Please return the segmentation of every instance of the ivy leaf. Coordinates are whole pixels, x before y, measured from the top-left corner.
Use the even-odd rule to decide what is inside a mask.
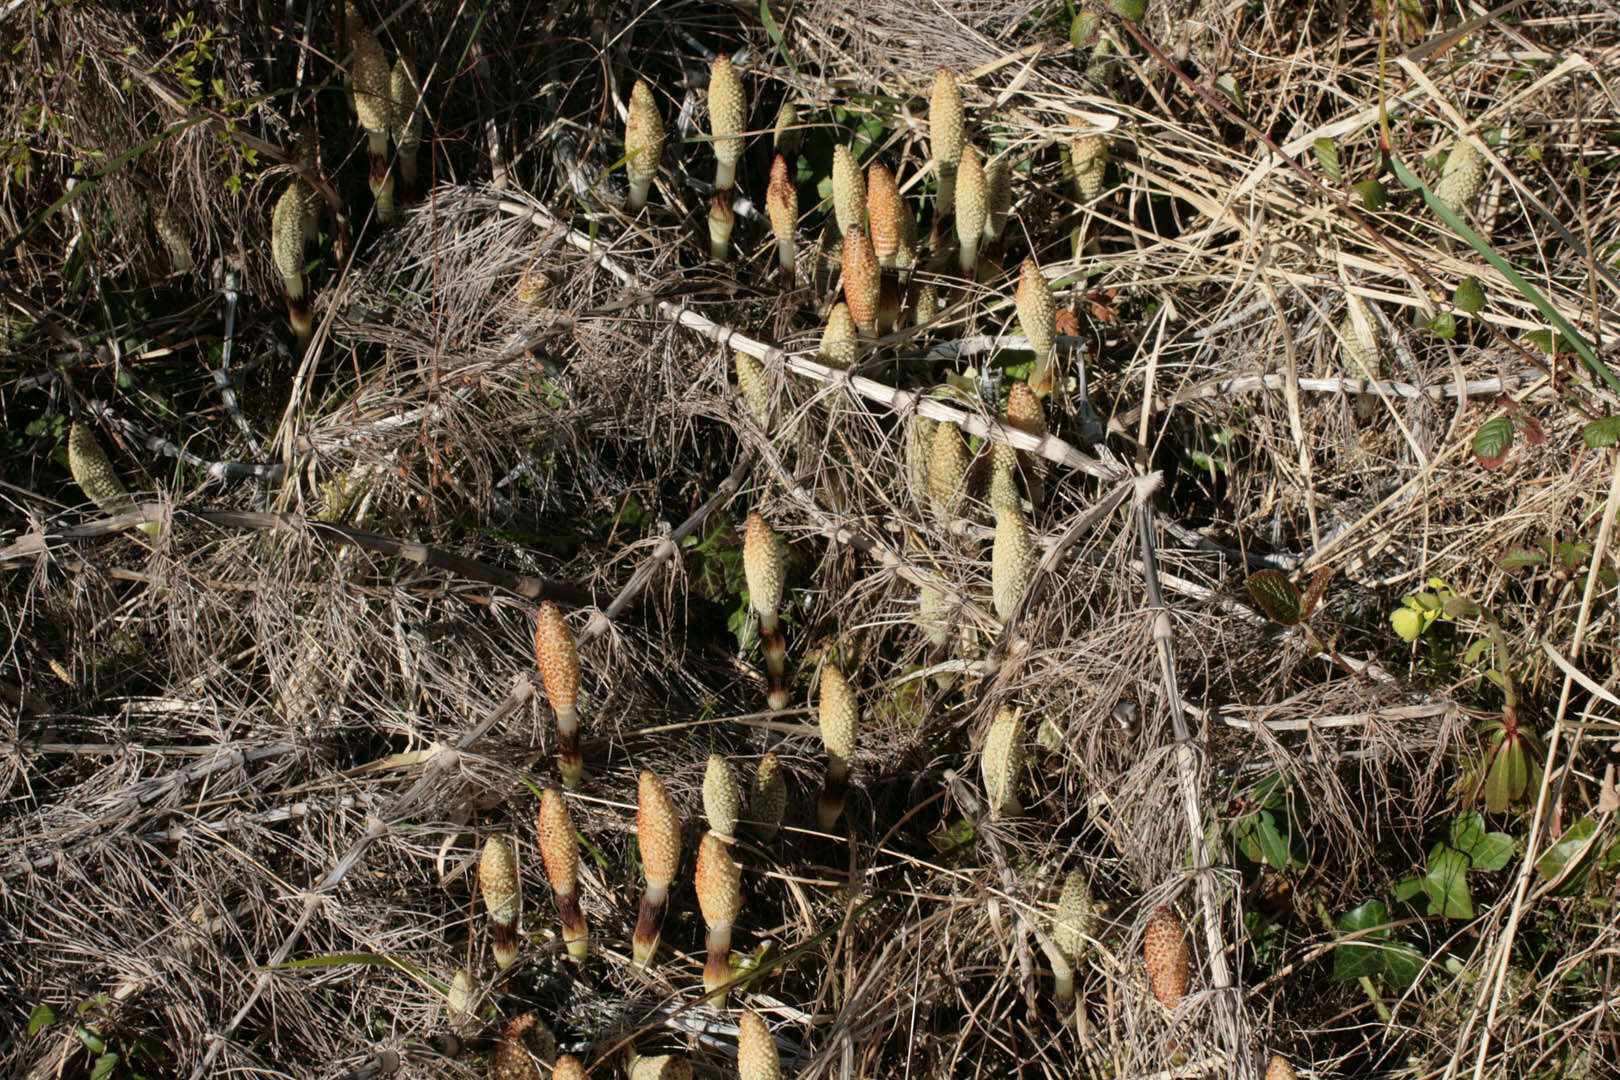
[[[1470,860],[1463,853],[1443,843],[1436,845],[1430,852],[1424,887],[1430,899],[1429,914],[1446,918],[1472,918],[1475,912],[1466,878]]]
[[[1335,949],[1334,976],[1341,981],[1354,982],[1361,978],[1383,975],[1393,984],[1404,987],[1415,981],[1423,968],[1423,957],[1411,946],[1391,939],[1389,929],[1385,928]],[[1339,930],[1347,934],[1368,930],[1389,921],[1387,909],[1381,901],[1371,900],[1339,916],[1335,923]]]
[[[1473,441],[1473,451],[1481,466],[1489,470],[1501,466],[1511,448],[1514,437],[1514,427],[1511,419],[1505,415],[1493,418],[1481,426],[1475,434]]]
[[[1620,417],[1604,417],[1587,423],[1582,429],[1582,437],[1586,446],[1593,449],[1615,445],[1620,439]]]
[[[1295,585],[1279,570],[1260,570],[1246,578],[1246,586],[1260,608],[1274,621],[1286,626],[1296,625],[1301,620],[1303,613],[1300,593]]]
[[[1342,172],[1335,144],[1332,139],[1326,137],[1316,138],[1313,144],[1313,153],[1327,178],[1336,183],[1342,181]]]
[[[1453,340],[1456,335],[1456,325],[1454,316],[1449,312],[1441,312],[1430,320],[1428,326],[1429,330],[1442,340]]]
[[[1467,856],[1473,869],[1483,871],[1495,871],[1504,868],[1511,858],[1515,847],[1513,839],[1502,832],[1486,832],[1483,817],[1478,811],[1466,811],[1453,817],[1450,828],[1450,846]]]

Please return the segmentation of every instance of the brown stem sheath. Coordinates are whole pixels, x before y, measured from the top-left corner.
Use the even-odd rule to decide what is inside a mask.
[[[761,648],[769,680],[767,704],[771,710],[781,710],[787,707],[789,699],[785,678],[785,639],[775,617],[770,618],[771,625],[766,626],[766,619],[761,617]]]
[[[830,833],[843,812],[847,790],[847,761],[830,754],[824,786],[818,801],[818,819],[821,830]]]
[[[637,922],[632,941],[634,962],[644,967],[650,966],[655,956],[660,940],[661,926],[666,900],[666,892],[662,888],[655,890],[649,884],[640,902]]]
[[[578,890],[568,894],[558,893],[555,898],[558,911],[562,937],[570,956],[577,960],[585,960],[589,950],[589,932],[587,923],[582,911]]]
[[[730,927],[710,928],[707,934],[707,956],[704,972],[704,985],[710,1007],[725,1009],[727,1002],[727,993],[724,989],[732,980],[730,953],[732,931]]]

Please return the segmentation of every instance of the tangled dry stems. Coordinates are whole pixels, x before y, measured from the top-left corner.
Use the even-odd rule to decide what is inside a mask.
[[[712,6],[674,3],[645,14],[533,26],[555,49],[479,49],[477,91],[425,47],[470,32],[446,12],[409,10],[388,29],[427,75],[438,187],[317,290],[317,351],[288,354],[263,239],[283,168],[265,168],[239,199],[219,194],[246,159],[206,125],[167,137],[21,244],[6,287],[35,324],[4,345],[7,421],[90,400],[215,462],[250,457],[234,426],[175,420],[219,411],[205,364],[170,374],[109,351],[108,320],[161,349],[217,332],[211,287],[235,260],[256,315],[237,329],[251,425],[295,461],[274,487],[229,486],[148,458],[143,483],[176,502],[280,507],[434,541],[520,572],[586,587],[601,609],[642,566],[643,597],[609,622],[579,612],[589,778],[572,811],[602,859],[583,861],[581,895],[603,952],[589,978],[576,977],[545,919],[528,788],[553,755],[549,719],[531,695],[480,739],[442,757],[499,709],[527,668],[531,607],[489,588],[292,530],[257,535],[188,525],[145,547],[125,538],[8,566],[0,909],[21,934],[0,944],[0,990],[16,1026],[34,1001],[72,1006],[95,994],[126,1047],[150,1037],[172,1070],[364,1067],[381,1044],[445,1071],[424,1040],[445,1026],[442,995],[407,969],[344,965],[264,972],[267,961],[371,952],[440,980],[469,965],[502,1018],[538,1006],[567,1047],[689,1050],[723,1070],[736,1043],[729,1019],[699,1007],[702,929],[687,879],[677,883],[660,966],[640,974],[627,959],[636,891],[631,796],[641,768],[660,774],[691,823],[711,749],[747,772],[770,749],[790,773],[789,829],[779,845],[746,845],[739,950],[770,942],[790,961],[746,990],[800,1074],[1073,1075],[1079,1061],[1108,1061],[1119,1074],[1243,1070],[1264,1046],[1289,1051],[1319,1075],[1434,1074],[1452,1059],[1450,1032],[1490,1006],[1507,893],[1462,934],[1438,921],[1412,930],[1462,956],[1462,972],[1400,998],[1387,1024],[1324,974],[1322,912],[1343,911],[1422,859],[1482,699],[1342,671],[1303,639],[1246,619],[1238,548],[1343,571],[1340,650],[1401,673],[1402,654],[1375,634],[1392,599],[1437,575],[1488,607],[1518,587],[1485,553],[1594,531],[1612,463],[1581,448],[1579,412],[1611,412],[1612,396],[1583,380],[1515,384],[1548,439],[1486,472],[1468,454],[1491,399],[1387,395],[1368,420],[1308,380],[1345,378],[1336,332],[1347,291],[1367,299],[1391,341],[1384,378],[1428,388],[1535,372],[1534,358],[1483,332],[1444,342],[1412,327],[1444,299],[1413,285],[1413,262],[1447,285],[1471,273],[1488,285],[1483,321],[1515,340],[1540,316],[1429,215],[1401,208],[1379,218],[1380,240],[1132,49],[1120,78],[1143,89],[1123,103],[1081,79],[1037,3],[816,4],[795,16],[790,72],[762,30]],[[1145,606],[1134,504],[1124,498],[1081,530],[1112,488],[1072,471],[1051,471],[1036,534],[1063,549],[1005,635],[989,608],[989,520],[978,503],[942,526],[906,490],[901,415],[838,381],[789,374],[783,357],[813,357],[820,326],[766,287],[775,247],[757,212],[739,212],[731,267],[699,263],[710,158],[701,140],[671,150],[646,214],[619,213],[618,113],[636,74],[649,75],[673,138],[700,139],[693,113],[710,56],[746,43],[757,132],[786,95],[818,117],[833,103],[883,114],[881,153],[913,196],[927,159],[925,94],[941,62],[961,74],[983,149],[1022,161],[1008,249],[1090,277],[1059,297],[1094,320],[1090,392],[1115,425],[1114,454],[1159,469],[1188,449],[1222,461],[1205,479],[1173,468],[1159,510],[1197,523],[1219,551],[1162,543],[1181,697],[1194,708],[1200,802],[1213,815],[1266,772],[1288,769],[1308,802],[1313,862],[1334,868],[1282,899],[1214,851],[1216,911],[1196,903],[1170,713]],[[1520,36],[1560,55],[1600,58],[1616,48],[1595,4],[1483,32],[1429,67],[1385,69],[1405,161],[1445,148],[1456,133],[1510,120],[1537,134],[1541,158],[1498,157],[1475,218],[1494,244],[1594,340],[1613,336],[1612,283],[1582,276],[1617,220],[1611,172],[1565,180],[1592,153],[1589,115],[1611,109],[1592,67],[1511,83]],[[1346,177],[1376,171],[1376,43],[1361,26],[1302,26],[1205,4],[1173,28],[1157,4],[1143,34],[1241,85],[1255,118],[1295,154],[1330,132]],[[740,576],[726,557],[746,509],[758,509],[790,543],[798,699],[823,658],[840,659],[866,707],[843,847],[810,834],[824,762],[807,715],[757,716],[765,684],[722,625]],[[111,93],[135,67],[169,80],[142,17],[61,9],[36,17],[32,58],[82,49],[89,66],[47,149],[68,155],[136,144],[186,116],[154,92]],[[1592,926],[1568,956],[1512,979],[1499,998],[1488,1067],[1529,1071],[1549,1054],[1598,1054],[1603,1003],[1558,993],[1568,973],[1614,948],[1613,925]],[[960,298],[933,326],[883,342],[860,370],[883,386],[927,387],[939,374],[926,349],[970,335],[1013,332],[1012,278],[938,279]],[[160,267],[142,175],[183,178],[165,194],[206,257],[167,284],[179,310],[153,316],[113,308],[64,274],[58,255],[88,231],[91,279],[128,287]],[[1097,951],[1077,979],[1087,1036],[1051,1015],[1037,934],[1068,870],[1085,873],[1108,908]],[[533,941],[519,982],[494,985],[474,889],[479,841],[497,831],[520,837]],[[1239,979],[1234,995],[1211,993],[1205,936],[1194,932],[1194,992],[1172,1016],[1157,1008],[1137,963],[1146,917],[1164,903],[1219,926]],[[970,763],[1000,706],[1020,706],[1036,739],[1021,819],[986,820]],[[219,59],[235,101],[260,92],[260,55],[284,87],[328,69],[289,47],[322,31],[242,25],[222,5]],[[734,399],[729,351],[669,319],[663,301],[770,346],[775,425],[763,430]],[[1114,127],[1116,190],[1083,207],[1066,195],[1056,145],[1075,119]],[[941,585],[972,648],[940,657],[914,625],[919,581]],[[61,478],[37,462],[4,497],[18,531],[57,517]],[[39,158],[28,184],[9,173],[3,227],[16,234],[64,184]],[[73,1048],[54,1030],[5,1044],[6,1064],[46,1076]],[[694,527],[701,549],[673,560],[661,542],[732,475],[737,496]],[[1612,613],[1593,620],[1581,665],[1600,684],[1614,674]],[[1584,598],[1552,584],[1538,614],[1567,638]],[[1242,914],[1287,927],[1269,977]],[[293,110],[278,98],[259,110],[261,139],[290,146]],[[1280,375],[1273,390],[1191,396],[1212,379]],[[132,363],[179,411],[115,384],[114,363]],[[18,130],[36,88],[12,70],[4,108]],[[328,175],[366,169],[356,140],[329,148]],[[1531,665],[1526,694],[1557,700],[1557,671]],[[765,171],[745,155],[740,194],[761,201]],[[539,272],[548,283],[533,306],[513,299],[520,278]],[[1077,441],[1081,418],[1066,404],[1053,429]],[[42,350],[67,373],[39,383]]]

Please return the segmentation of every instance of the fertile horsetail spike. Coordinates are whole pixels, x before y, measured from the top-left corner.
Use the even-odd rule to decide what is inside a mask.
[[[846,238],[854,228],[865,229],[867,222],[867,203],[865,185],[860,169],[849,147],[842,144],[834,145],[831,175],[835,217],[840,234]]]
[[[483,848],[479,871],[480,887],[493,934],[493,953],[499,967],[504,968],[515,962],[518,951],[519,880],[515,853],[509,838],[495,834],[487,839]]]
[[[734,187],[736,166],[742,154],[747,103],[741,79],[728,57],[718,54],[713,61],[707,95],[711,134],[716,161],[715,189],[728,192]]]
[[[1015,475],[1016,453],[1012,448],[997,442],[991,449],[989,490],[987,501],[993,514],[1004,508],[1021,509],[1021,502]]]
[[[739,389],[749,413],[762,430],[768,433],[770,429],[770,410],[763,365],[751,355],[737,350],[734,354],[734,366]]]
[[[1005,421],[1011,426],[1032,435],[1043,437],[1049,433],[1044,409],[1040,399],[1029,385],[1022,381],[1016,381],[1011,387]],[[1017,460],[1022,467],[1031,504],[1038,511],[1044,500],[1044,461],[1036,455],[1019,450]]]
[[[191,250],[192,239],[182,220],[167,207],[154,202],[151,208],[152,224],[161,241],[168,256],[169,268],[172,273],[186,273],[192,269],[194,262]]]
[[[818,803],[818,821],[823,832],[831,831],[842,812],[845,800],[849,763],[855,751],[859,727],[859,711],[855,694],[841,671],[828,663],[822,670],[818,718],[821,736],[828,756],[825,785]]]
[[[1297,1080],[1297,1074],[1288,1061],[1280,1055],[1272,1055],[1269,1060],[1263,1080]]]
[[[988,211],[988,196],[984,171],[977,151],[970,145],[963,145],[957,173],[956,208],[956,229],[959,246],[957,263],[964,274],[971,277],[976,269]]]
[[[768,707],[773,710],[785,709],[789,700],[785,678],[785,640],[779,625],[779,613],[784,591],[786,571],[785,555],[775,533],[761,515],[754,513],[748,519],[744,535],[743,558],[745,580],[749,587],[750,605],[759,619],[762,652],[770,682],[767,699]]]
[[[392,219],[394,206],[393,178],[389,168],[388,147],[393,108],[390,90],[391,70],[383,50],[375,35],[356,18],[351,21],[349,29],[352,58],[350,70],[354,105],[359,122],[367,134],[370,169],[369,181],[376,205],[376,215],[379,222],[386,224]]]
[[[717,754],[711,754],[707,762],[702,789],[704,812],[711,832],[728,841],[735,839],[741,807],[741,794],[733,771],[724,757]]]
[[[637,836],[645,883],[632,943],[634,962],[645,967],[651,964],[659,943],[661,924],[670,886],[678,869],[681,847],[679,815],[661,780],[653,772],[642,770],[638,785]]]
[[[416,191],[421,126],[422,122],[421,89],[412,65],[406,56],[400,55],[395,61],[390,78],[391,121],[390,128],[398,153],[401,185],[407,197],[413,197]]]
[[[798,127],[799,120],[796,105],[790,100],[786,100],[779,108],[773,128],[773,149],[779,154],[788,157],[797,157],[802,141],[802,132]]]
[[[847,304],[839,302],[829,314],[820,343],[819,358],[830,367],[845,370],[852,368],[858,356],[858,328]]]
[[[1092,134],[1071,139],[1068,144],[1069,160],[1069,174],[1078,196],[1084,202],[1092,202],[1103,192],[1109,155],[1108,140],[1101,134]]]
[[[1011,168],[1005,159],[995,159],[985,169],[987,200],[987,210],[983,238],[983,244],[987,246],[1000,241],[1012,204]]]
[[[1164,1007],[1172,1009],[1178,1005],[1188,989],[1190,981],[1190,959],[1183,924],[1172,907],[1164,906],[1153,911],[1145,930],[1143,942],[1144,958],[1151,987],[1155,996]]]
[[[765,200],[767,213],[777,242],[778,260],[783,281],[787,288],[792,288],[795,274],[795,236],[798,218],[798,206],[796,189],[789,174],[786,159],[781,153],[774,158]]]
[[[295,138],[294,155],[298,164],[312,176],[319,173],[318,154],[318,138],[314,124],[307,119],[301,123]],[[315,187],[306,179],[302,179],[295,184],[304,202],[303,225],[307,244],[314,242],[318,236],[320,217],[324,201]]]
[[[706,927],[707,957],[704,970],[704,984],[709,1004],[716,1008],[725,1008],[726,994],[723,988],[731,981],[730,954],[732,930],[741,906],[740,868],[732,856],[728,844],[717,834],[709,832],[701,840],[695,871],[695,888]]]
[[[645,204],[653,181],[656,175],[665,138],[664,129],[650,85],[639,79],[633,87],[627,113],[625,133],[626,173],[629,185],[628,209],[633,213]]]
[[[88,425],[81,421],[74,421],[70,429],[68,444],[68,456],[70,471],[75,481],[103,514],[115,516],[133,512],[136,508],[135,502],[122,483],[104,450]],[[156,536],[160,527],[154,521],[137,526],[150,536]]]
[[[1054,995],[1061,1006],[1074,998],[1074,970],[1088,945],[1088,940],[1096,937],[1099,923],[1091,890],[1083,875],[1076,871],[1066,877],[1055,912],[1051,938],[1069,966],[1069,972],[1054,970]]]
[[[558,1057],[552,1073],[552,1080],[586,1080],[586,1072],[582,1062],[571,1055],[563,1054]]]
[[[579,859],[577,831],[562,794],[555,789],[547,788],[542,793],[537,823],[539,846],[549,881],[553,889],[561,927],[561,935],[570,956],[581,961],[587,956],[589,947],[589,929],[580,904],[578,882]]]
[[[1023,812],[1017,790],[1025,759],[1023,725],[1018,711],[1004,707],[999,709],[989,729],[981,755],[981,771],[992,818],[1017,815]]]
[[[931,157],[938,178],[937,214],[943,216],[953,210],[957,171],[964,144],[964,115],[962,94],[954,76],[942,66],[937,72],[930,99],[929,130]]]
[[[629,1080],[693,1080],[693,1071],[690,1062],[678,1055],[661,1055],[645,1057],[633,1054],[628,1068]]]
[[[460,968],[453,975],[447,995],[447,1007],[448,1019],[453,1029],[462,1030],[470,1026],[476,1018],[475,1007],[474,986],[470,972],[465,968]]]
[[[850,315],[862,337],[872,337],[875,332],[881,288],[881,275],[871,243],[862,227],[856,226],[846,232],[842,252],[843,288]]]
[[[557,1057],[556,1039],[535,1013],[527,1013],[515,1018],[507,1024],[497,1041],[491,1057],[489,1075],[492,1080],[542,1080],[542,1073],[536,1059],[548,1066]],[[536,1043],[535,1049],[530,1049],[529,1042]]]
[[[944,523],[956,517],[962,501],[965,483],[971,462],[967,446],[955,423],[941,422],[934,429],[928,462],[928,490],[930,504],[937,520]]]
[[[751,784],[748,812],[751,825],[756,835],[764,842],[774,839],[781,826],[787,803],[786,780],[778,758],[774,753],[766,753],[761,757]]]
[[[992,559],[992,588],[993,604],[998,616],[1005,621],[1012,617],[1029,583],[1034,567],[1034,553],[1030,534],[1021,512],[1016,506],[1001,505],[997,507]]]
[[[543,686],[556,718],[558,737],[558,767],[565,786],[572,788],[579,784],[583,770],[579,739],[577,703],[580,679],[580,666],[573,632],[554,603],[546,600],[541,606],[537,615],[534,646]]]
[[[1436,199],[1454,212],[1460,212],[1472,205],[1482,188],[1486,163],[1479,151],[1467,140],[1459,137],[1452,145],[1437,182],[1432,189]]]
[[[1034,366],[1029,378],[1029,386],[1039,398],[1051,392],[1053,358],[1055,347],[1056,325],[1056,308],[1048,283],[1032,258],[1026,258],[1021,266],[1019,283],[1015,296],[1015,303],[1018,319],[1035,357]]]
[[[313,316],[309,299],[306,294],[303,271],[304,251],[308,237],[305,229],[306,199],[296,183],[283,190],[273,209],[271,224],[273,261],[283,281],[289,319],[301,348],[307,345],[313,333]]]
[[[920,509],[928,509],[932,504],[930,493],[930,469],[933,443],[938,421],[914,412],[906,427],[905,452],[906,479],[913,498]]]
[[[731,189],[718,189],[711,200],[708,216],[708,224],[711,260],[718,263],[725,263],[729,258],[729,241],[734,226],[735,214],[732,206]]]
[[[867,201],[871,243],[879,266],[886,269],[894,269],[900,244],[902,229],[901,219],[906,211],[893,173],[881,164],[874,163],[867,172]]]
[[[755,1012],[745,1011],[739,1016],[738,1051],[738,1066],[739,1080],[781,1080],[782,1074],[779,1052],[764,1020]]]
[[[938,287],[932,283],[926,283],[917,288],[912,302],[912,325],[921,327],[937,316],[942,309]]]

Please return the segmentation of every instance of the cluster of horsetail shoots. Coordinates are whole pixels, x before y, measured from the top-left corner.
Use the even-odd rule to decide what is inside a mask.
[[[1022,814],[1022,805],[1018,793],[1018,785],[1025,761],[1024,736],[1022,720],[1018,710],[1002,707],[997,712],[990,726],[981,755],[981,769],[988,805],[993,819]]]
[[[741,805],[741,793],[731,767],[723,756],[711,753],[707,763],[702,788],[704,811],[710,831],[729,842],[736,837]]]
[[[785,640],[780,626],[779,613],[783,597],[786,573],[785,556],[777,536],[763,517],[755,512],[748,519],[744,536],[743,559],[745,578],[750,593],[750,605],[759,620],[761,647],[769,681],[767,704],[771,710],[786,709],[789,697],[785,676]]]
[[[937,72],[930,99],[929,120],[930,152],[938,183],[936,214],[942,217],[953,211],[958,166],[964,147],[964,111],[961,90],[952,74],[942,66]]]
[[[822,669],[818,718],[821,737],[827,753],[827,765],[824,785],[818,803],[818,821],[822,832],[830,832],[843,812],[847,791],[849,764],[855,752],[859,727],[859,711],[855,693],[842,672],[830,662]]]
[[[1027,257],[1021,265],[1019,282],[1015,296],[1015,305],[1019,321],[1036,359],[1029,378],[1029,388],[1039,397],[1049,396],[1052,385],[1056,336],[1056,307],[1049,285],[1033,259]]]
[[[579,739],[579,720],[577,708],[580,679],[580,666],[573,632],[554,603],[547,601],[542,604],[537,615],[534,648],[543,686],[556,718],[558,742],[558,768],[565,786],[572,788],[579,784],[584,769]]]
[[[578,887],[579,857],[576,828],[563,796],[557,789],[548,788],[543,791],[537,823],[539,846],[546,872],[553,891],[561,928],[561,935],[570,957],[582,961],[589,952],[589,929],[581,907]]]
[[[739,1080],[781,1080],[782,1074],[780,1056],[774,1040],[764,1019],[752,1011],[743,1011],[738,1020],[738,1066]]]
[[[708,90],[708,107],[712,142],[716,160],[715,189],[708,216],[711,258],[719,262],[727,260],[734,217],[732,206],[736,169],[742,154],[747,102],[740,76],[726,55],[718,55],[712,63]]]
[[[653,772],[642,770],[638,785],[637,838],[645,883],[632,942],[633,961],[638,965],[650,967],[657,950],[668,893],[678,867],[681,849],[681,824],[679,815],[661,780]]]
[[[510,840],[502,834],[488,837],[483,848],[479,870],[479,884],[492,931],[492,951],[498,966],[504,969],[515,961],[518,953],[518,923],[520,886],[515,852]]]
[[[702,839],[697,857],[694,881],[700,908],[707,930],[706,940],[707,954],[704,970],[704,985],[709,1005],[718,1008],[725,1008],[727,984],[731,981],[730,954],[732,930],[741,907],[740,868],[731,854],[729,846],[718,834],[709,831]]]
[[[633,87],[627,113],[625,133],[626,172],[629,188],[627,208],[633,213],[646,204],[652,183],[656,176],[665,138],[663,125],[650,85],[639,79]]]
[[[789,289],[793,288],[795,276],[795,234],[798,217],[797,191],[789,174],[786,158],[778,153],[773,162],[765,202],[767,212],[777,244],[778,261],[784,286]]]
[[[748,812],[751,825],[756,836],[763,841],[773,841],[779,831],[786,810],[787,798],[786,779],[779,760],[774,753],[766,753],[761,758],[750,786]]]

